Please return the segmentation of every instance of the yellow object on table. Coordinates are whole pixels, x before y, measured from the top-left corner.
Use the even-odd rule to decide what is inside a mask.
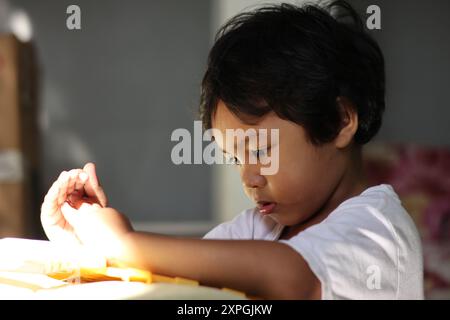
[[[148,271],[132,268],[119,268],[113,267],[91,268],[85,268],[81,267],[80,269],[71,271],[61,270],[60,271],[47,273],[48,276],[55,279],[64,281],[69,280],[73,281],[77,278],[81,283],[101,281],[116,281],[139,282],[150,284],[151,283],[170,283],[191,285],[198,286],[199,282],[194,280],[178,277],[171,277],[155,274]]]
[[[213,299],[246,299],[245,293],[226,288],[213,288],[200,285],[198,281],[179,277],[171,277],[155,274],[148,271],[131,268],[123,268],[107,267],[104,259],[78,248],[61,248],[48,241],[6,238],[0,240],[0,299]]]

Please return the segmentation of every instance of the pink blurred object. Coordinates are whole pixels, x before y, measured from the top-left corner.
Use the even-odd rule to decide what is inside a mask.
[[[394,167],[392,178],[392,183],[395,183],[399,192],[403,193],[418,192],[416,191],[424,192],[431,197],[450,196],[450,151],[446,149],[428,148],[411,146],[409,147],[397,147],[397,151],[399,156],[398,162]]]
[[[422,238],[424,254],[425,282],[425,294],[427,298],[450,298],[450,149],[446,147],[430,147],[411,145],[373,145],[367,147],[365,151],[365,166],[370,185],[385,183],[391,184],[400,197],[404,206],[411,215],[417,226]]]
[[[434,199],[425,210],[424,215],[425,224],[429,229],[429,236],[431,241],[450,241],[450,206],[449,195]]]

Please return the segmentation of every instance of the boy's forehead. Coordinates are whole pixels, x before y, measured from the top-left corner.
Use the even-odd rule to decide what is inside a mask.
[[[271,128],[277,128],[279,125],[274,118],[279,118],[275,116],[275,117],[269,114],[261,118],[256,118],[252,119],[249,117],[245,122],[232,112],[228,108],[223,101],[219,100],[216,110],[212,118],[212,127],[219,130],[223,132],[227,129],[243,129],[244,131],[248,129]]]
[[[212,118],[212,127],[221,130],[221,131],[226,129],[237,128],[241,127],[242,129],[242,124],[239,118],[228,109],[223,101],[219,100],[214,114]]]
[[[259,137],[260,132],[259,129],[265,129],[264,132],[270,140],[274,128],[277,132],[278,137],[283,129],[285,130],[293,126],[297,127],[297,125],[280,118],[273,112],[271,112],[260,118],[250,119],[253,121],[248,121],[250,118],[243,120],[231,111],[228,108],[221,100],[219,102],[212,120],[213,137],[222,149],[226,148],[224,141],[222,139],[226,140],[229,133],[234,145],[236,137],[238,145],[246,142],[250,137]],[[243,134],[237,133],[240,132],[246,132]],[[215,134],[220,136],[216,138]],[[217,129],[220,132],[216,132]]]

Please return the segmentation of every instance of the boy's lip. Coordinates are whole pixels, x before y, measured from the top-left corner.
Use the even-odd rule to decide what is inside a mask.
[[[263,214],[269,214],[273,212],[276,206],[276,203],[271,201],[267,201],[261,200],[263,201],[257,201],[257,207],[260,213]]]

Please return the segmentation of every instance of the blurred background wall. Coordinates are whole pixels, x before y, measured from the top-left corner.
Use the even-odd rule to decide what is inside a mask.
[[[355,8],[363,14],[368,6],[374,4],[379,6],[381,10],[381,30],[373,30],[371,33],[378,42],[384,54],[386,63],[387,90],[386,95],[386,111],[383,124],[376,141],[385,142],[411,143],[436,146],[450,146],[450,103],[448,99],[448,92],[450,81],[450,43],[448,34],[450,29],[450,2],[443,0],[428,1],[412,0],[391,1],[387,0],[350,0]]]
[[[210,43],[210,18],[211,4],[208,0],[190,1],[129,1],[109,0],[75,2],[81,9],[81,30],[67,30],[66,25],[66,9],[73,1],[50,0],[46,1],[15,0],[10,2],[11,9],[23,9],[30,18],[39,61],[41,82],[40,121],[43,142],[41,191],[45,192],[62,170],[80,167],[89,160],[97,163],[98,173],[110,199],[110,204],[129,215],[141,228],[161,227],[160,222],[171,222],[174,229],[181,225],[189,229],[189,222],[202,224],[211,220],[211,167],[201,165],[175,166],[169,157],[174,144],[169,138],[175,128],[186,128],[191,131],[196,114],[199,98],[200,84]]]

